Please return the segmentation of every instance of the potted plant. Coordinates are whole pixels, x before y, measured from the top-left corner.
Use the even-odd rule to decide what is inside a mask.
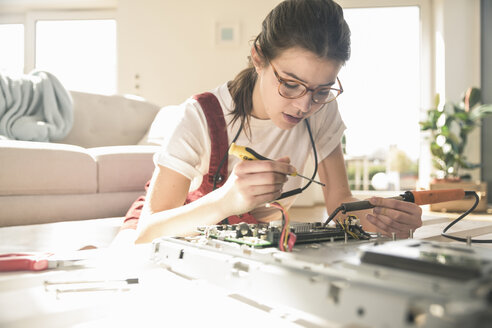
[[[478,164],[469,162],[464,153],[470,132],[476,127],[480,125],[481,119],[492,113],[492,104],[480,104],[481,95],[480,89],[472,87],[466,90],[459,103],[447,102],[441,105],[440,96],[436,95],[434,108],[428,110],[426,120],[420,122],[422,131],[430,131],[430,150],[433,157],[433,165],[436,169],[436,178],[431,185],[431,189],[463,188],[469,190],[477,190],[484,196],[486,192],[486,184],[482,182],[477,183],[470,181],[469,175],[460,175],[462,169],[473,169],[481,166]],[[454,210],[459,211],[466,210],[467,203],[449,202],[439,205],[431,206],[431,210]],[[486,196],[482,198],[479,210],[485,210],[487,206]]]

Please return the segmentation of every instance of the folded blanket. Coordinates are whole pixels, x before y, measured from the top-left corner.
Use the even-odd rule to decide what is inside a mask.
[[[0,74],[0,134],[12,139],[31,141],[40,141],[44,142],[63,139],[73,126],[73,108],[71,96],[55,76],[47,72],[41,71],[35,71],[17,78],[13,78]]]

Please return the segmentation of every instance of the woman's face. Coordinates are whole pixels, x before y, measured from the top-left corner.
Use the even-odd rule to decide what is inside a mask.
[[[315,89],[320,86],[331,86],[336,87],[336,78],[342,65],[339,61],[321,58],[309,51],[297,47],[285,50],[278,56],[269,63],[262,62],[259,56],[253,49],[252,53],[253,61],[258,74],[258,78],[253,93],[253,108],[252,115],[259,119],[271,119],[275,125],[282,129],[290,129],[303,120],[313,114],[323,106],[322,104],[317,104],[312,101],[312,92],[309,91],[300,98],[292,99],[285,98],[279,94],[278,89],[280,83],[275,74],[272,65],[274,66],[280,78],[285,79],[303,82],[311,89]]]

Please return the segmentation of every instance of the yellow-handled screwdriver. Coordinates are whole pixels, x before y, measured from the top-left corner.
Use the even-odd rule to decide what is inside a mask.
[[[259,154],[252,149],[248,147],[236,145],[235,143],[232,143],[229,149],[229,154],[234,155],[241,159],[242,160],[271,160]],[[322,186],[325,186],[325,184],[315,180],[302,175],[296,172],[289,174],[291,176],[298,176],[300,177],[316,183]]]

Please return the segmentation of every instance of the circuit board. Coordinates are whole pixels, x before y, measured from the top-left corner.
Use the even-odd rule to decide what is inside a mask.
[[[256,248],[270,247],[278,245],[281,237],[281,226],[273,226],[266,223],[253,224],[241,223],[230,225],[215,225],[203,227],[199,227],[198,231],[206,237],[250,246]],[[296,237],[296,244],[311,243],[352,239],[366,240],[370,239],[370,235],[363,230],[357,220],[348,219],[343,223],[338,223],[334,226],[325,226],[320,222],[294,223],[290,225],[290,232],[294,233]]]

